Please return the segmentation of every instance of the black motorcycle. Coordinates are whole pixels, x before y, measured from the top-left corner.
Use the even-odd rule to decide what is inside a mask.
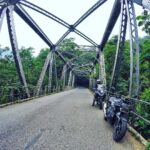
[[[118,142],[119,141],[124,137],[127,130],[127,127],[129,115],[129,111],[131,107],[130,106],[132,105],[130,105],[128,100],[126,99],[120,98],[122,97],[110,97],[108,101],[103,103],[104,119],[107,120],[110,124],[114,126],[113,135],[113,139]]]
[[[103,89],[100,90],[94,89],[95,90],[94,99],[93,97],[93,102],[92,106],[96,105],[95,104],[95,101],[101,110],[102,109],[103,103],[106,96],[106,91]]]

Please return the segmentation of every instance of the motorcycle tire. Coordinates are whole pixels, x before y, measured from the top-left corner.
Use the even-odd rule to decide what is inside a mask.
[[[106,104],[107,103],[103,102],[103,110],[104,116],[104,120],[107,121],[106,112]]]
[[[99,107],[100,110],[102,110],[103,106],[102,102],[100,102]]]
[[[95,106],[95,97],[93,100],[92,106]]]
[[[117,142],[120,142],[118,141],[122,140],[123,136],[124,137],[127,130],[127,122],[122,120],[122,118],[120,121],[116,121],[116,123],[114,125],[113,135],[113,139]]]

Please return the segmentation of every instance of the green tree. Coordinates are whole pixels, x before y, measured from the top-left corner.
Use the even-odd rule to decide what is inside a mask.
[[[142,30],[146,32],[144,33],[148,33],[146,34],[150,35],[150,12],[145,13],[147,14],[143,13],[141,15],[137,17],[138,25],[138,26],[142,27]]]

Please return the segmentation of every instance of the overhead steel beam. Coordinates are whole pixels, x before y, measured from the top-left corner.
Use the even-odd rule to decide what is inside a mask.
[[[102,47],[100,47],[102,51],[104,49],[105,45],[106,44],[111,33],[115,25],[120,14],[121,8],[121,4],[120,0],[115,0],[115,2],[113,6],[113,8],[111,12],[111,14],[109,20],[107,24],[107,26],[104,33],[100,46]]]
[[[68,62],[71,62],[78,59],[79,58],[85,55],[90,54],[88,53],[84,53],[78,56],[76,56],[69,60]]]
[[[89,64],[85,64],[87,65],[76,66],[75,65],[73,69],[76,68],[74,69],[86,67],[91,67],[93,65]]]
[[[90,43],[94,46],[97,47],[99,45],[91,39],[81,32],[79,30],[75,29],[74,32],[84,39]]]
[[[85,38],[85,35],[81,34],[80,35],[81,31],[79,34],[78,30],[75,30],[76,27],[82,22],[90,15],[98,8],[105,2],[108,0],[100,0],[95,4],[86,12],[72,25],[70,25],[70,27],[68,31],[63,34],[61,38],[60,38],[56,44],[57,45],[59,45],[67,36],[69,34],[72,32],[75,32],[76,33],[83,38],[88,41],[90,40],[87,40],[91,38]],[[97,45],[94,41],[95,44],[94,45],[96,44]],[[93,41],[92,39],[91,41]]]
[[[2,27],[4,17],[6,13],[6,8],[2,8],[4,7],[0,8],[0,32]]]
[[[14,9],[17,14],[35,31],[35,33],[39,35],[42,40],[52,49],[53,48],[53,44],[42,30],[31,17],[20,4],[16,4],[18,5],[15,5],[15,9]]]
[[[26,1],[21,1],[20,4],[21,4],[38,12],[44,15],[60,24],[63,25],[63,26],[68,28],[68,29],[73,31],[74,29],[74,32],[86,40],[90,43],[96,46],[98,45],[94,42],[94,41],[84,34],[78,30],[76,29],[72,26],[63,20],[59,18],[51,13],[38,6],[37,6],[30,2]],[[60,38],[56,44],[57,45],[62,42],[65,37],[70,33],[70,32],[71,31],[67,32]]]
[[[16,34],[14,23],[13,13],[14,7],[15,6],[10,5],[12,6],[8,6],[7,9],[6,13],[7,15],[7,20],[9,35],[12,49],[15,63],[16,65],[17,70],[21,84],[24,86],[26,94],[27,94],[27,97],[30,97],[30,95],[27,84],[25,76],[23,69],[23,67],[21,61],[20,55],[18,50],[18,46]]]
[[[65,27],[69,28],[70,26],[68,23],[58,17],[44,9],[32,3],[25,0],[24,1],[20,1],[20,5],[21,4],[38,12],[53,20],[62,25]]]
[[[6,6],[13,5],[20,1],[21,0],[0,0],[0,4],[4,6]]]
[[[15,8],[15,12],[30,26],[40,37],[50,48],[50,49],[54,49],[55,48],[55,44],[54,46],[53,44],[42,30],[36,23],[29,15],[24,9],[22,6],[17,4]],[[66,61],[62,55],[56,50],[56,54],[58,54],[61,59],[65,62],[66,62]]]
[[[121,4],[120,0],[115,0],[110,16],[105,30],[102,40],[99,46],[98,45],[99,50],[103,51],[104,48],[106,44],[113,29],[115,25],[120,14],[121,8]],[[97,54],[96,58],[94,62],[94,65],[96,65],[96,63],[97,63],[100,56],[99,57],[99,52],[97,52]]]
[[[56,43],[55,45],[57,46],[68,36],[71,32],[72,31],[68,30],[61,36],[63,37],[60,37],[60,38]]]
[[[74,27],[76,27],[82,22],[90,15],[98,8],[104,3],[108,0],[98,0],[98,2],[97,2],[86,12],[74,23]]]
[[[58,51],[60,50],[55,50],[55,52],[61,59],[65,64],[67,62],[63,55]]]

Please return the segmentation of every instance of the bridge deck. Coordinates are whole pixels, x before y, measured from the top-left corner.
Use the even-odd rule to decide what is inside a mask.
[[[131,137],[128,133],[124,139],[121,143],[117,143],[112,140],[112,129],[108,123],[103,120],[103,114],[98,108],[94,108],[91,106],[92,100],[92,94],[86,89],[76,89],[48,96],[24,103],[20,104],[13,105],[5,108],[0,109],[0,150],[28,150],[32,149],[37,150],[133,150],[134,146],[129,142]]]

